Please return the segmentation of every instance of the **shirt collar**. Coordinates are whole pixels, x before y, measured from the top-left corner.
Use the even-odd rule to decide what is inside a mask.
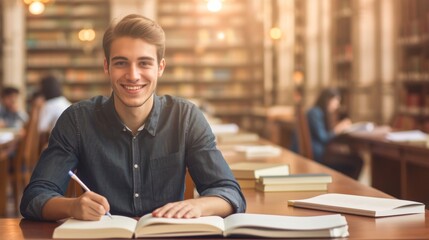
[[[137,130],[140,131],[145,129],[153,136],[157,135],[156,134],[156,130],[159,119],[161,108],[161,102],[159,97],[155,93],[154,96],[154,103],[151,112],[150,112],[145,124],[144,124]],[[116,111],[114,107],[114,101],[113,92],[112,94],[108,100],[103,104],[103,110],[110,121],[116,126],[121,129],[125,128],[124,127],[128,128],[123,124]]]

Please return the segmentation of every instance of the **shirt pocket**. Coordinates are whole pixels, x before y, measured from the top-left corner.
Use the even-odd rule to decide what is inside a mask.
[[[153,159],[152,158],[150,167],[151,171],[152,185],[152,195],[155,201],[159,201],[163,204],[174,201],[178,201],[182,199],[184,188],[185,166],[184,161],[179,152],[162,157]]]

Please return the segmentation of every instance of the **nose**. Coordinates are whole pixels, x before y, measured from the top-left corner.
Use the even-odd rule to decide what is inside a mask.
[[[133,81],[138,81],[140,79],[140,75],[138,67],[133,64],[130,66],[129,73],[127,74],[127,76],[128,74],[127,79]]]

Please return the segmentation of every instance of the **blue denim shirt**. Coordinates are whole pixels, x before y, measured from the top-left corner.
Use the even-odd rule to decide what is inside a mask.
[[[63,195],[71,178],[67,174],[70,169],[77,170],[77,175],[91,190],[106,197],[109,202],[112,214],[136,217],[141,216],[167,203],[182,200],[184,196],[185,171],[187,167],[201,196],[218,196],[228,201],[236,212],[244,212],[246,207],[245,199],[229,167],[215,143],[215,138],[208,123],[200,110],[190,102],[180,98],[155,95],[153,108],[145,124],[144,129],[134,136],[121,121],[114,108],[113,96],[109,98],[99,96],[73,105],[62,114],[52,132],[47,149],[43,152],[23,195],[20,208],[22,215],[27,218],[42,219],[42,207],[52,197]]]

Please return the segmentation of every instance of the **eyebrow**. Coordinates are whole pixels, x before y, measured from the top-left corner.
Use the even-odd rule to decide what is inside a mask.
[[[128,58],[121,56],[116,56],[112,58],[111,61],[122,60],[128,60]],[[139,57],[138,60],[146,60],[155,61],[155,59],[151,57]]]

